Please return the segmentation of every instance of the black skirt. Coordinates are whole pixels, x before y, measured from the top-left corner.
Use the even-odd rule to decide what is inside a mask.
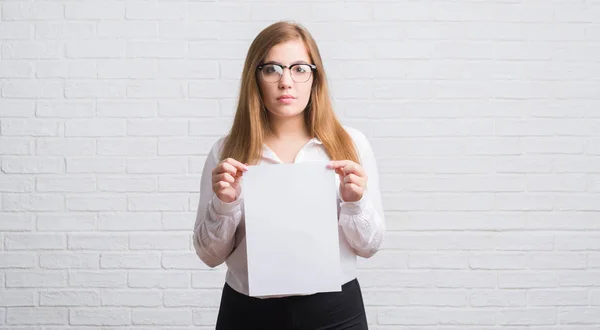
[[[223,289],[217,321],[216,330],[251,330],[255,329],[264,330],[364,330],[368,329],[363,299],[360,286],[357,278],[343,285],[341,292],[328,292],[302,296],[294,296],[264,299],[247,296],[236,291],[226,284]]]

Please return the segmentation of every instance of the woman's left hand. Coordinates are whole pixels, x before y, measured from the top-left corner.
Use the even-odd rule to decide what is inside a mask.
[[[355,202],[361,199],[365,191],[367,180],[367,176],[362,166],[350,160],[341,160],[339,161],[333,161],[328,164],[328,168],[334,169],[340,178],[340,196],[344,202]]]

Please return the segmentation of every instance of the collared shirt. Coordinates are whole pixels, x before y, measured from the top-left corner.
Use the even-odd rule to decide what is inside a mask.
[[[193,239],[195,251],[201,260],[210,267],[215,267],[225,262],[227,266],[226,281],[235,291],[248,295],[248,277],[243,196],[243,191],[234,202],[226,203],[220,200],[212,190],[212,170],[219,164],[219,156],[224,143],[224,136],[214,144],[206,160],[201,177],[200,198],[198,206]],[[356,278],[357,256],[369,258],[381,247],[385,233],[385,225],[383,208],[379,188],[379,176],[375,158],[369,142],[363,133],[353,128],[344,127],[351,137],[357,149],[361,163],[367,175],[367,187],[360,201],[354,202],[344,202],[338,194],[338,222],[341,266],[343,276],[341,285]],[[300,150],[295,159],[295,163],[310,161],[330,161],[321,140],[313,138]],[[283,163],[265,144],[261,160],[257,166]],[[336,181],[339,186],[339,177],[336,175]]]

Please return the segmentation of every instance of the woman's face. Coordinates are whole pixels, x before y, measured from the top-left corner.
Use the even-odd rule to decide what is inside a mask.
[[[265,59],[263,67],[258,73],[258,81],[264,105],[272,116],[285,117],[292,117],[302,114],[308,103],[310,98],[312,85],[314,77],[309,66],[305,64],[311,64],[309,55],[304,43],[302,40],[291,40],[273,46],[269,51]],[[290,69],[293,64],[301,64],[294,66]],[[278,64],[284,67],[277,66]]]

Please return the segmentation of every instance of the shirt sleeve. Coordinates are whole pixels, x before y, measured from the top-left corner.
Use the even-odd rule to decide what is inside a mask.
[[[366,137],[360,131],[350,135],[358,135],[355,139],[355,144],[359,153],[362,165],[367,175],[367,184],[366,189],[361,200],[354,202],[349,202],[341,201],[340,209],[339,224],[349,244],[355,251],[357,255],[366,258],[373,256],[380,248],[383,242],[386,230],[384,214],[379,185],[379,175],[376,160],[371,147]]]
[[[223,141],[219,140],[213,147],[206,160],[202,172],[200,186],[200,194],[193,234],[193,243],[196,253],[203,262],[210,267],[215,267],[223,263],[232,251],[234,246],[236,229],[240,222],[242,215],[242,207],[243,199],[240,193],[234,202],[226,203],[220,200],[212,190],[212,170],[219,164],[218,150],[219,144]]]

